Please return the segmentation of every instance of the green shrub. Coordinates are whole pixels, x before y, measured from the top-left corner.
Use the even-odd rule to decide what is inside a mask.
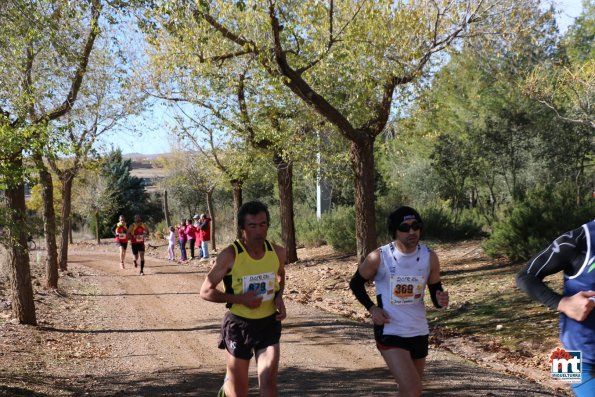
[[[592,218],[595,211],[595,204],[594,200],[587,198],[584,205],[577,207],[574,196],[568,194],[569,189],[563,186],[553,188],[549,187],[537,188],[528,192],[524,197],[506,211],[506,216],[500,221],[494,224],[491,236],[484,244],[485,252],[492,256],[505,256],[514,261],[527,260],[544,248],[556,237],[567,231],[578,227]]]
[[[297,206],[294,219],[296,230],[296,238],[298,242],[298,245],[303,245],[309,247],[316,247],[327,244],[327,241],[322,226],[322,221],[317,219],[315,211],[304,206]]]
[[[155,225],[154,230],[151,230],[152,234],[153,235],[155,239],[163,239],[169,236],[169,228],[168,228],[165,220],[161,221]]]
[[[441,206],[434,205],[418,209],[422,218],[424,226],[423,229],[423,238],[428,239],[444,241],[451,241],[464,239],[475,238],[482,236],[482,226],[479,217],[475,211],[470,209],[463,210],[457,220],[451,210]]]
[[[340,206],[334,209],[329,213],[322,216],[321,230],[326,238],[327,243],[331,245],[335,250],[348,254],[352,254],[356,252],[355,222],[355,212],[353,207]]]

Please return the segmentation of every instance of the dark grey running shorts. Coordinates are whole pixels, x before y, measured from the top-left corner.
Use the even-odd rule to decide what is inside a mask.
[[[378,350],[389,350],[393,348],[401,348],[410,352],[412,359],[420,359],[426,357],[428,354],[428,350],[429,340],[428,335],[424,335],[412,337],[403,337],[392,335],[381,335],[376,338],[376,342]]]
[[[237,316],[228,311],[223,319],[218,348],[225,349],[232,355],[237,358],[249,360],[253,357],[254,352],[279,343],[282,329],[281,322],[275,319],[276,314],[260,319],[249,319]]]

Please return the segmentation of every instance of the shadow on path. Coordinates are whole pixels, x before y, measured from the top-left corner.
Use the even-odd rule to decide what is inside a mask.
[[[53,384],[62,384],[62,395],[79,396],[215,396],[223,381],[223,373],[201,368],[170,368],[165,370],[140,376],[132,373],[113,373],[108,376],[87,376],[74,379],[55,379],[49,382],[41,378],[30,377],[10,380],[39,389],[45,389]],[[307,396],[359,397],[396,395],[396,385],[387,369],[381,368],[354,371],[337,368],[307,369],[296,367],[282,367],[278,380],[280,396],[300,397]],[[476,396],[528,397],[535,396],[556,396],[554,392],[540,391],[530,386],[519,386],[504,379],[494,379],[493,373],[464,365],[455,365],[448,368],[429,365],[427,376],[430,382],[422,396],[455,396],[459,397]],[[50,396],[53,394],[32,393],[25,387],[12,387],[0,386],[0,396]],[[255,376],[251,372],[249,396],[258,396],[258,391]],[[455,378],[460,382],[440,384],[440,379]],[[0,375],[0,383],[4,380]]]

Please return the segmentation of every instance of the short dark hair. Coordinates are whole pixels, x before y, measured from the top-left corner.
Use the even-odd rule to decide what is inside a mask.
[[[270,225],[270,216],[268,208],[264,203],[257,201],[251,201],[243,204],[240,208],[237,215],[237,223],[240,230],[243,230],[245,225],[245,219],[247,215],[256,215],[262,212],[266,213],[267,225]]]
[[[406,220],[410,219],[414,219],[421,223],[423,222],[418,212],[414,209],[410,207],[406,206],[401,206],[391,213],[388,218],[388,232],[391,238],[395,239],[395,234],[398,226]]]

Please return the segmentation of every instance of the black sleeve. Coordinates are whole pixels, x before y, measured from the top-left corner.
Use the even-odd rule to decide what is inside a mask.
[[[117,224],[116,224],[112,227],[112,231],[113,235],[116,235]]]
[[[365,284],[368,280],[364,279],[357,269],[350,282],[350,288],[358,301],[364,306],[366,310],[369,310],[374,304],[367,293],[365,288]]]
[[[432,284],[428,284],[428,286],[430,293],[431,298],[433,305],[437,308],[442,308],[442,306],[438,303],[437,292],[439,291],[443,291],[443,288],[440,280],[436,283]]]
[[[516,282],[518,287],[529,295],[529,297],[542,303],[556,311],[562,295],[554,291],[543,282],[544,278],[555,273],[563,272],[568,276],[576,274],[582,265],[584,260],[586,248],[586,234],[582,227],[559,236],[544,250],[535,255],[516,276]]]
[[[208,227],[208,222],[210,221],[206,220],[198,226],[202,230],[206,230]]]

